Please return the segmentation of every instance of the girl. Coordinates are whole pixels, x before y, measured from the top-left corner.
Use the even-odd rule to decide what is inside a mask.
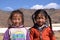
[[[28,32],[24,26],[24,20],[23,16],[24,16],[22,12],[19,10],[15,10],[14,12],[13,10],[9,18],[9,27],[7,31],[5,32],[3,40],[29,40],[29,36]]]
[[[54,34],[52,29],[51,18],[50,17],[45,10],[41,9],[37,10],[32,16],[32,18],[34,25],[31,29],[30,27],[30,40],[55,40]],[[48,21],[49,19],[50,26],[48,26]]]

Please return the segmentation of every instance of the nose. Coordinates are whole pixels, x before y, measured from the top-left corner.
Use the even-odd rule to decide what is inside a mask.
[[[42,20],[44,19],[39,19],[40,22],[44,21]]]
[[[17,22],[19,22],[18,18],[16,21]]]

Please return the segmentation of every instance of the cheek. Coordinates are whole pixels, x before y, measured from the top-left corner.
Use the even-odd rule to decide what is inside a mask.
[[[41,21],[45,23],[46,22],[44,19]]]
[[[37,23],[43,23],[47,22],[43,19],[39,19],[41,20],[36,20]]]
[[[17,20],[12,20],[12,23],[15,23],[16,21]]]

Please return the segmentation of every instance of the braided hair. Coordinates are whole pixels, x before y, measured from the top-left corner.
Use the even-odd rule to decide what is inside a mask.
[[[49,20],[50,28],[53,34],[52,25],[51,18],[50,17],[44,9],[40,9],[36,11],[32,16],[32,18],[34,25],[37,24],[35,22],[37,16],[39,16],[37,15],[41,13],[42,14],[46,17],[44,18],[48,18]],[[37,26],[33,26],[35,27],[33,28],[37,28]]]

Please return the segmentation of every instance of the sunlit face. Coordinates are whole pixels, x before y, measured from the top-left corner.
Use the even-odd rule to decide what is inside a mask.
[[[41,13],[37,15],[39,16],[36,17],[36,23],[40,26],[42,26],[46,21],[46,20],[45,16]]]
[[[12,20],[11,20],[13,25],[16,26],[20,26],[22,23],[22,15],[18,13],[15,13],[12,18]]]

